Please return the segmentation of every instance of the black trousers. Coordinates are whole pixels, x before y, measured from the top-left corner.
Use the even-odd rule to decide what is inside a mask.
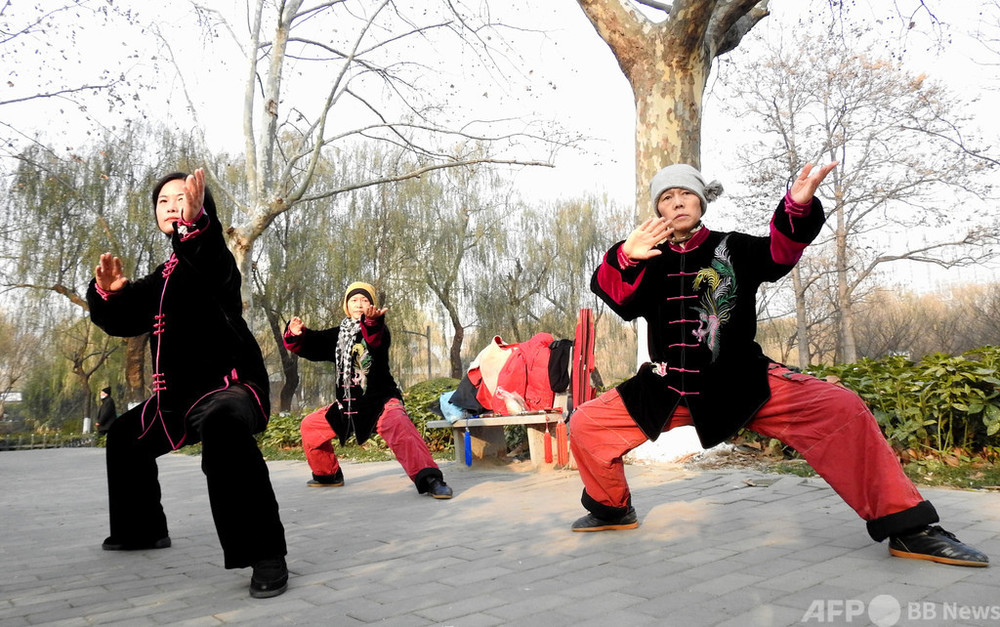
[[[244,385],[235,384],[200,401],[186,418],[188,435],[184,445],[202,441],[202,469],[206,477],[212,513],[224,554],[226,569],[247,567],[262,559],[284,556],[287,552],[283,528],[266,464],[253,435],[266,427],[266,418],[252,394]],[[119,417],[113,424],[107,438],[107,464],[109,495],[110,535],[115,542],[143,544],[167,536],[168,530],[162,506],[156,458],[170,451],[171,445],[158,421],[142,436],[141,404]]]

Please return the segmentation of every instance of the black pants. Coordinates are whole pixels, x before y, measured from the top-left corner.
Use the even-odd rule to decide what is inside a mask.
[[[211,508],[224,554],[226,568],[246,568],[261,559],[284,556],[286,552],[284,533],[266,464],[253,435],[266,427],[266,418],[249,390],[237,384],[201,400],[187,417],[188,437],[184,444],[202,443],[202,469],[206,477]],[[141,404],[121,416],[113,423],[107,439],[107,463],[111,538],[116,542],[145,544],[169,535],[162,505],[156,458],[172,449],[158,421],[142,438]]]

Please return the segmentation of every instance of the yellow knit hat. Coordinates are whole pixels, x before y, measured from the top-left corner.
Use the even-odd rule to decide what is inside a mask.
[[[343,299],[343,308],[346,315],[350,317],[350,313],[347,306],[348,300],[354,295],[360,293],[367,297],[373,306],[377,308],[378,304],[375,296],[376,292],[373,286],[364,282],[353,282],[348,286]]]

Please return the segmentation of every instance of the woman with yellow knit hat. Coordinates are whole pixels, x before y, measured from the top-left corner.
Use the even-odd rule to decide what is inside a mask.
[[[336,401],[306,416],[300,427],[305,454],[314,478],[306,484],[311,487],[335,487],[344,485],[343,473],[331,442],[338,437],[342,446],[353,432],[358,444],[363,444],[374,430],[384,439],[420,493],[443,499],[451,498],[452,490],[446,483],[426,444],[407,414],[402,401],[402,394],[389,369],[390,332],[384,318],[387,308],[379,308],[374,287],[360,281],[348,286],[342,303],[346,316],[339,326],[320,331],[308,329],[298,317],[292,317],[283,336],[286,348],[307,360],[335,362],[337,370]]]

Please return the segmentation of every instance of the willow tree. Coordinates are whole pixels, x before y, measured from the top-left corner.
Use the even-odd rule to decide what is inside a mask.
[[[714,60],[737,47],[745,35],[768,14],[768,0],[676,0],[670,4],[649,0],[577,0],[598,33],[610,48],[633,91],[636,109],[636,207],[649,206],[646,191],[648,182],[659,168],[672,163],[688,163],[700,169],[702,109],[703,96]],[[667,17],[657,23],[636,7],[640,4],[653,8]]]
[[[59,149],[35,142],[17,155],[5,212],[0,219],[0,256],[5,262],[0,269],[0,290],[21,290],[41,300],[51,297],[59,302],[51,309],[53,318],[40,321],[46,329],[63,322],[63,318],[85,315],[89,308],[84,294],[100,253],[111,252],[123,259],[128,277],[144,276],[166,256],[168,243],[155,227],[148,191],[160,173],[190,164],[184,148],[186,141],[163,128],[129,124],[118,135],[102,137],[102,141],[66,158]],[[125,378],[129,391],[127,401],[138,402],[147,396],[144,367],[146,336],[120,339],[127,356]],[[160,147],[154,156],[149,153],[151,144]],[[100,334],[83,336],[101,342]]]
[[[473,325],[472,313],[478,277],[489,276],[495,269],[489,266],[488,256],[513,208],[511,196],[496,172],[482,166],[450,170],[397,186],[399,197],[406,197],[406,210],[410,220],[409,237],[412,254],[403,262],[407,265],[406,273],[425,288],[435,309],[443,312],[443,325],[450,328],[451,339],[448,354],[449,376],[460,379],[464,373],[462,351],[468,327]]]
[[[253,267],[254,302],[267,319],[284,382],[279,395],[279,411],[289,410],[296,394],[302,402],[324,399],[335,382],[327,375],[332,370],[329,364],[308,365],[302,370],[299,357],[285,348],[282,339],[286,322],[293,316],[300,316],[311,329],[334,327],[344,318],[343,304],[344,288],[353,281],[362,280],[376,287],[380,303],[389,305],[393,337],[390,359],[397,374],[402,375],[411,360],[405,329],[413,323],[410,316],[414,299],[399,276],[414,253],[410,241],[411,221],[405,210],[409,200],[391,186],[373,186],[344,193],[328,202],[310,201],[296,211],[280,214],[259,242]],[[356,148],[335,164],[324,163],[322,178],[344,178],[348,169],[375,171],[399,157],[399,150],[389,154],[383,149],[366,145]],[[263,345],[266,358],[270,349]]]
[[[20,386],[33,364],[38,343],[38,336],[28,328],[29,321],[19,315],[12,315],[0,308],[0,421],[5,420],[5,406],[9,397],[16,387]]]

